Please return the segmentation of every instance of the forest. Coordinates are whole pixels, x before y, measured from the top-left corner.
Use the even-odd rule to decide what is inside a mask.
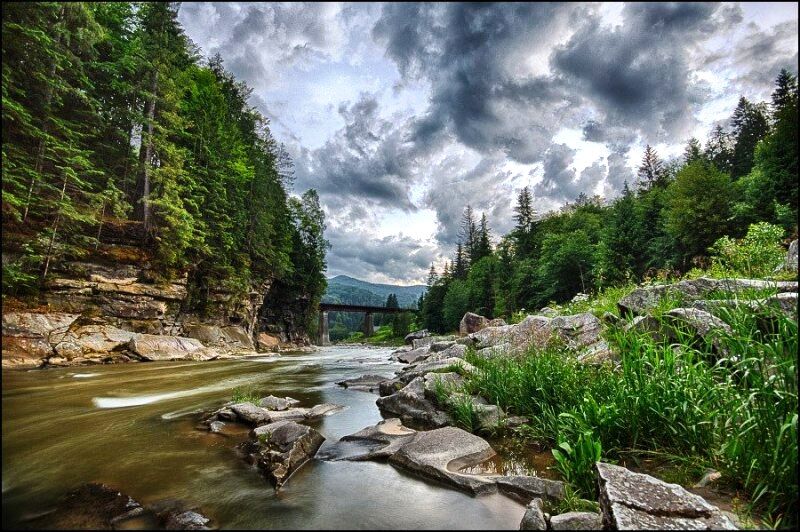
[[[179,24],[174,3],[41,3],[4,4],[2,19],[2,129],[3,294],[21,297],[39,292],[57,263],[91,256],[101,244],[120,235],[146,250],[156,282],[189,275],[190,307],[201,312],[211,291],[243,294],[265,282],[277,283],[284,298],[305,300],[305,320],[308,324],[325,289],[325,260],[324,217],[316,191],[310,190],[298,197],[290,195],[293,182],[292,160],[270,133],[269,120],[247,103],[252,90],[226,70],[219,55],[204,60]]]
[[[750,277],[769,275],[762,265],[773,263],[757,259],[760,252],[780,261],[784,249],[779,245],[797,237],[798,192],[797,177],[797,78],[784,69],[777,78],[771,102],[752,102],[742,95],[726,128],[717,124],[703,145],[696,137],[687,141],[683,158],[664,162],[649,144],[646,148],[634,183],[626,183],[620,196],[610,203],[584,193],[559,211],[541,215],[534,210],[535,199],[527,186],[516,197],[514,229],[493,248],[485,213],[478,222],[471,206],[464,209],[457,248],[441,273],[431,266],[421,313],[422,326],[441,333],[458,329],[459,320],[468,310],[485,316],[510,318],[527,310],[537,310],[549,304],[567,302],[578,294],[595,294],[605,289],[651,280],[675,278],[694,270],[703,271],[715,268]],[[745,257],[734,257],[747,249]]]

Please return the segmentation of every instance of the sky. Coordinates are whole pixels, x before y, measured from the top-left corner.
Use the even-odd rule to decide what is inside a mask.
[[[187,34],[207,57],[219,52],[227,69],[254,89],[249,102],[269,118],[273,135],[285,145],[295,164],[294,194],[317,189],[326,217],[328,276],[344,274],[365,280],[406,285],[424,282],[432,262],[439,270],[453,255],[464,206],[471,205],[478,217],[485,212],[495,241],[513,227],[513,206],[521,187],[530,186],[538,214],[557,209],[582,193],[613,199],[626,181],[632,184],[646,144],[651,144],[662,158],[679,157],[688,138],[704,140],[716,124],[726,125],[741,94],[753,101],[768,100],[781,67],[798,72],[798,3],[417,3],[183,3],[178,16]]]

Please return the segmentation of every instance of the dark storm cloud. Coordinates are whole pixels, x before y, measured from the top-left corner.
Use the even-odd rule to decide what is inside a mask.
[[[378,103],[374,96],[363,93],[358,101],[349,105],[345,103],[339,106],[339,113],[345,121],[345,126],[334,134],[321,148],[314,150],[303,149],[294,154],[297,190],[314,188],[334,206],[363,202],[373,206],[396,207],[409,211],[416,209],[409,196],[412,182],[411,167],[415,157],[411,146],[405,141],[402,128],[379,116]]]
[[[329,274],[345,273],[362,278],[369,278],[376,274],[382,274],[390,278],[411,282],[420,282],[437,255],[435,248],[409,238],[393,235],[382,238],[375,238],[368,230],[362,231],[337,231],[327,236],[332,245],[327,257]]]

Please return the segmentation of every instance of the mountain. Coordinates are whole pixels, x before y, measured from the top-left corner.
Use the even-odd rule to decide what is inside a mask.
[[[394,293],[397,297],[400,307],[415,307],[419,298],[426,290],[426,285],[417,285],[405,286],[367,282],[344,275],[339,275],[328,279],[328,288],[323,298],[323,302],[372,305],[381,306],[385,304],[389,294]]]

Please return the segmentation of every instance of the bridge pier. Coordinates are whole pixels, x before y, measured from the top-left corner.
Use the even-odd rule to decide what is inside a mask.
[[[329,332],[329,325],[328,312],[320,309],[319,314],[319,328],[318,326],[319,340],[318,345],[323,346],[330,345]]]
[[[364,319],[364,337],[370,337],[373,333],[374,329],[373,322],[373,314],[370,312],[366,312]]]

